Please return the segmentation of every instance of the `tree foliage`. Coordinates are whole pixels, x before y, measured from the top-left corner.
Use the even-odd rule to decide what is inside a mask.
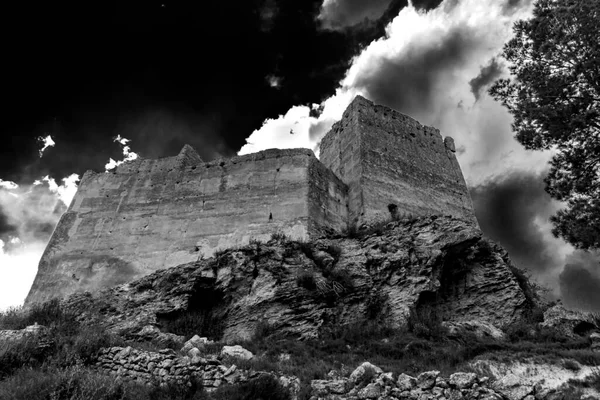
[[[600,248],[600,1],[578,0],[539,0],[535,3],[532,19],[518,21],[513,28],[515,35],[504,47],[503,56],[509,63],[511,78],[497,80],[490,90],[490,94],[505,105],[514,117],[513,127],[517,140],[531,150],[550,149],[554,151],[549,173],[545,180],[547,192],[554,198],[566,203],[566,207],[551,218],[554,233],[581,249]]]

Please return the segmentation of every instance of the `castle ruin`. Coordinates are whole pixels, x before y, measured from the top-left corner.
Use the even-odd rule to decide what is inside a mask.
[[[442,139],[439,130],[422,125],[412,118],[357,96],[321,142],[319,161],[309,149],[271,150],[204,163],[192,148],[186,145],[177,156],[155,160],[139,159],[125,163],[106,173],[85,172],[76,195],[57,226],[41,259],[35,280],[26,300],[26,305],[68,295],[78,291],[92,291],[130,281],[155,271],[213,255],[216,250],[247,244],[251,239],[268,240],[273,233],[282,233],[295,240],[311,240],[329,233],[406,215],[446,214],[458,217],[477,225],[470,197],[456,157],[453,140],[449,137]]]

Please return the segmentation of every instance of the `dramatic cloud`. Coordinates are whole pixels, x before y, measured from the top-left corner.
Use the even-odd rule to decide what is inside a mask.
[[[551,199],[544,189],[543,173],[513,172],[486,182],[471,189],[471,193],[477,218],[484,233],[493,240],[501,244],[509,253],[513,261],[520,267],[530,271],[537,280],[556,289],[558,275],[564,265],[566,256],[572,252],[573,248],[551,235],[548,219],[560,208],[561,204]]]
[[[497,57],[493,57],[487,65],[482,67],[480,73],[476,77],[469,81],[469,85],[471,86],[471,91],[478,101],[483,91],[502,75],[503,71],[502,64],[499,62]]]
[[[564,304],[571,307],[588,311],[600,312],[600,253],[594,252],[575,251],[567,257],[565,267],[563,271],[560,275],[560,286],[561,294]]]
[[[314,148],[333,123],[340,118],[345,108],[356,94],[361,94],[377,103],[386,105],[412,116],[424,124],[436,126],[446,135],[454,137],[458,147],[459,159],[469,185],[476,185],[508,170],[520,170],[533,169],[534,173],[546,168],[549,154],[526,152],[513,138],[510,114],[499,104],[484,93],[475,103],[469,82],[481,73],[481,65],[485,65],[500,52],[503,45],[511,36],[513,21],[529,16],[527,7],[506,15],[503,2],[464,0],[460,2],[446,1],[430,12],[423,12],[413,6],[404,7],[386,28],[386,36],[371,43],[355,58],[335,94],[321,104],[322,112],[318,115],[311,113],[308,142],[305,147]],[[265,123],[262,128],[252,133],[253,152],[267,147],[280,147],[289,143],[289,129]]]

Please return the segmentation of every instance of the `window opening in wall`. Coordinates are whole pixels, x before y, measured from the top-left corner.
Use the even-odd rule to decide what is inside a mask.
[[[273,220],[273,218],[272,213],[269,213],[269,221]]]
[[[388,205],[388,210],[390,213],[392,219],[396,219],[398,216],[398,206],[395,204],[392,203]]]

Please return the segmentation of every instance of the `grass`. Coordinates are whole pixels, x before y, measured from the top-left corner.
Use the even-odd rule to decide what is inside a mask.
[[[212,400],[198,384],[189,387],[181,385],[153,386],[147,386],[116,380],[112,377],[81,366],[61,368],[52,367],[37,369],[21,369],[10,377],[0,382],[0,398],[15,400],[135,400],[139,399],[158,400]]]

